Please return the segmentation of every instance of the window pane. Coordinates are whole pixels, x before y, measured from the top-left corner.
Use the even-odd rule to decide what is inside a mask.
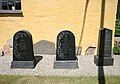
[[[14,0],[17,1],[22,1],[20,0]]]
[[[7,2],[2,2],[2,8],[3,10],[7,10],[8,9],[7,4]]]
[[[8,2],[14,3],[14,0],[8,0]]]
[[[6,2],[8,0],[2,0],[2,2]]]
[[[15,10],[14,4],[14,0],[8,0],[9,11],[10,10]]]
[[[15,2],[15,9],[17,10],[21,10],[21,2]]]

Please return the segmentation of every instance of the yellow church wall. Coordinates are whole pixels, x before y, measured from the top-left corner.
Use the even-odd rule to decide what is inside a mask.
[[[3,46],[9,38],[12,38],[15,33],[20,30],[28,30],[32,35],[33,39],[33,43],[35,43],[42,40],[46,40],[52,42],[56,44],[56,38],[59,32],[63,31],[64,30],[69,30],[74,33],[75,36],[76,46],[82,46],[82,52],[83,56],[85,54],[85,50],[90,46],[98,47],[97,46],[98,36],[99,28],[100,30],[101,11],[102,0],[22,0],[22,7],[23,17],[0,17],[0,48],[4,47]],[[115,20],[117,5],[117,0],[106,0],[105,5],[105,12],[104,23],[104,27],[112,29],[114,33],[115,24]],[[82,30],[84,30],[83,33],[82,32],[81,34]],[[82,39],[81,40],[81,35],[82,35]]]
[[[112,43],[114,46],[114,40],[115,26],[115,22],[117,10],[117,3],[116,2],[118,1],[116,0],[106,0],[105,14],[104,27],[107,28],[111,28],[109,29],[113,30],[113,34]],[[115,4],[113,4],[114,2]],[[113,47],[113,46],[112,45],[112,47]]]

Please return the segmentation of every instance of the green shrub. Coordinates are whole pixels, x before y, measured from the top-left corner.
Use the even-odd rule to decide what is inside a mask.
[[[120,26],[120,20],[116,20],[116,26]]]
[[[120,55],[120,47],[118,46],[114,46],[113,49],[113,53],[116,55]]]
[[[115,26],[115,29],[120,29],[120,26]]]
[[[115,29],[115,37],[120,37],[120,29]]]
[[[120,37],[120,20],[116,20],[115,24],[116,22],[115,28],[115,32],[114,36],[116,37]]]

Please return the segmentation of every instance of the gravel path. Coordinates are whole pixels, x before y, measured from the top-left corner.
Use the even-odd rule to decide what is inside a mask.
[[[82,75],[87,76],[97,76],[98,74],[99,69],[98,66],[97,67],[94,63],[94,57],[93,55],[83,56],[77,56],[78,58],[78,62],[79,68],[77,69],[53,69],[54,62],[55,58],[55,55],[40,55],[38,56],[43,56],[43,59],[39,61],[40,62],[36,65],[35,69],[11,69],[11,67],[12,55],[8,55],[0,57],[0,74],[9,74],[24,75],[40,75],[44,76],[49,75],[64,76],[62,75],[66,76],[75,75],[73,76],[78,76]],[[104,66],[103,68],[105,76],[106,75],[119,75],[120,77],[120,56],[115,56],[113,57],[114,59],[114,65],[112,66]]]

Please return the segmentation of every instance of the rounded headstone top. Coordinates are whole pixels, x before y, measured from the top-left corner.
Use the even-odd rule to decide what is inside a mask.
[[[63,32],[69,32],[73,34],[71,31],[67,30],[64,30],[59,33],[59,34]]]
[[[71,31],[67,30],[64,30],[60,32],[57,37],[58,37],[62,34],[64,34],[68,33],[72,35],[73,37],[74,35]]]
[[[25,30],[21,30],[17,32],[13,35],[16,36],[16,34],[21,33],[26,33],[31,37],[32,37],[31,33],[29,31]]]

